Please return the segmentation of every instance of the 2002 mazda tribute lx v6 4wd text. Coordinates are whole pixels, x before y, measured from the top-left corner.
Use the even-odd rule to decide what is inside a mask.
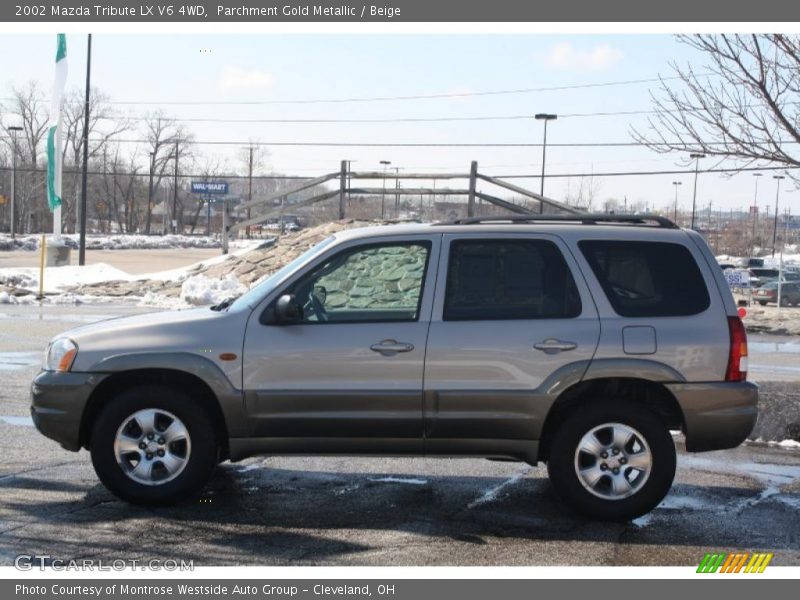
[[[243,295],[213,307],[124,318],[77,328],[51,340],[44,367],[32,383],[32,416],[39,430],[70,450],[88,449],[99,478],[116,496],[135,503],[168,504],[192,497],[203,488],[218,462],[258,455],[385,455],[470,456],[546,463],[554,487],[574,509],[596,518],[627,519],[650,511],[666,496],[675,474],[676,452],[670,430],[683,430],[688,452],[733,448],[745,440],[757,418],[757,386],[746,381],[747,347],[745,332],[721,270],[701,237],[661,217],[579,216],[525,216],[464,219],[448,223],[372,227],[341,232],[312,248]]]

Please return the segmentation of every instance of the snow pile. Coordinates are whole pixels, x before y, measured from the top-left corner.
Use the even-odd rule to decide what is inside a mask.
[[[184,281],[181,287],[180,299],[185,303],[191,305],[206,305],[219,303],[227,298],[245,293],[248,289],[234,275],[229,274],[222,278],[210,278],[203,275],[197,275],[190,277]]]
[[[92,265],[80,266],[75,265],[58,267],[47,267],[44,271],[44,292],[49,293],[56,293],[73,286],[116,280],[128,280],[132,277],[128,273],[104,263],[97,263]],[[6,268],[0,269],[0,284],[22,288],[38,292],[39,282],[39,269],[34,267],[21,267],[19,268]]]
[[[194,236],[173,234],[163,235],[118,234],[120,235],[87,235],[86,240],[86,248],[90,250],[159,249],[186,248],[221,248],[221,242],[219,238],[214,236]],[[7,235],[0,235],[0,251],[21,250],[33,251],[38,249],[41,235],[34,235],[18,236],[14,241]],[[77,249],[79,245],[79,236],[75,234],[63,235],[64,244],[70,248]],[[253,245],[253,240],[231,240],[230,247],[237,248],[241,245]],[[51,236],[47,236],[50,244]]]

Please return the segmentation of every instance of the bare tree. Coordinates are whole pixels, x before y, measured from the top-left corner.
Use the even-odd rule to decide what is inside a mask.
[[[13,114],[13,125],[21,126],[23,130],[17,137],[16,149],[20,171],[17,180],[17,230],[30,232],[33,221],[40,227],[44,226],[48,209],[44,195],[44,178],[35,171],[43,146],[43,142],[47,129],[47,111],[37,83],[32,81],[22,88],[13,88],[10,101],[5,106],[6,112]],[[12,136],[5,125],[4,132],[11,145]]]
[[[218,180],[223,177],[226,165],[217,155],[205,156],[203,163],[199,165],[194,169],[200,176],[203,180],[210,181]],[[210,204],[213,200],[213,196],[208,194],[202,194],[197,196],[193,195],[193,200],[196,204],[190,224],[190,233],[194,234],[200,218],[200,215],[204,207],[210,212]],[[207,224],[207,235],[210,235],[210,224]]]
[[[162,112],[158,111],[147,116],[144,126],[146,139],[148,140],[149,152],[148,156],[153,174],[152,178],[153,182],[148,194],[148,201],[146,209],[145,233],[149,234],[151,229],[152,213],[155,203],[156,193],[163,179],[171,174],[173,168],[177,150],[180,162],[191,158],[192,154],[190,147],[193,137],[188,131]],[[179,195],[179,220],[182,224],[182,203]],[[168,212],[165,207],[164,215],[166,220]]]
[[[790,166],[800,165],[800,42],[800,36],[775,34],[761,35],[725,35],[678,36],[678,40],[698,51],[707,59],[701,72],[697,72],[690,66],[671,65],[680,82],[677,86],[662,79],[660,89],[651,93],[655,113],[644,130],[633,129],[633,137],[660,153],[674,152],[695,153],[738,159],[740,165],[764,161]]]
[[[71,194],[64,193],[62,197],[64,204],[64,217],[67,229],[76,230],[78,198],[80,193],[80,167],[83,159],[83,137],[85,106],[84,93],[78,89],[74,89],[65,96],[62,111],[62,118],[64,138],[63,165],[71,165]],[[89,119],[88,130],[90,142],[88,149],[88,159],[91,161],[102,153],[105,145],[130,128],[130,121],[125,116],[112,114],[107,96],[96,89],[91,90],[89,102]]]
[[[577,185],[573,185],[572,178],[568,178],[567,183],[566,202],[568,205],[584,209],[591,212],[594,204],[600,194],[602,187],[602,182],[597,178],[592,175],[578,177]]]

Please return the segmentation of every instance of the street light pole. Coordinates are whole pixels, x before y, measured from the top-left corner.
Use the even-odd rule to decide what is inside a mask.
[[[90,101],[91,55],[92,34],[88,34],[87,41],[87,56],[86,77],[83,130],[83,156],[80,209],[79,252],[79,266],[85,266],[87,207],[88,171],[88,145]]]
[[[544,197],[545,166],[546,164],[547,129],[548,121],[557,119],[558,118],[556,114],[542,113],[535,114],[535,119],[544,121],[542,153],[542,169],[540,189],[540,195]],[[540,214],[542,214],[544,210],[544,204],[540,201]]]
[[[386,178],[388,166],[391,165],[391,161],[381,160],[380,163],[383,167],[384,176],[383,179],[383,187],[381,203],[381,219],[383,220],[385,217],[385,207],[386,185]]]
[[[777,181],[776,192],[775,208],[774,223],[774,227],[772,245],[772,257],[776,256],[775,255],[775,251],[777,231],[778,221],[778,207],[780,188],[781,180],[785,179],[785,176],[779,175],[774,175],[773,178]],[[785,244],[785,238],[784,241]]]
[[[691,225],[690,227],[693,231],[695,227],[696,205],[696,199],[697,185],[699,165],[699,161],[701,158],[705,158],[705,155],[701,153],[692,153],[689,157],[695,159],[695,169],[694,186],[692,208]]]
[[[674,187],[675,191],[674,210],[674,220],[677,225],[678,196],[678,186],[682,185],[682,181],[673,181],[672,183]]]
[[[10,235],[12,240],[15,240],[16,228],[16,185],[17,153],[17,132],[23,131],[22,127],[16,126],[12,126],[7,129],[11,132],[12,138],[12,171],[11,194],[10,219]]]

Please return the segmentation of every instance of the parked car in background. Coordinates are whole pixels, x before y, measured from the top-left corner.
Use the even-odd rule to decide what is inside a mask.
[[[764,258],[750,257],[748,258],[744,258],[739,260],[739,267],[751,268],[752,267],[760,268],[764,267]]]
[[[780,305],[785,307],[788,306],[796,306],[800,305],[800,282],[786,282],[781,285],[780,294]],[[778,282],[769,282],[760,287],[754,294],[754,299],[763,306],[769,303],[778,303]]]
[[[767,268],[749,268],[752,276],[751,283],[752,287],[760,287],[772,279],[778,277],[779,273],[779,269]]]

